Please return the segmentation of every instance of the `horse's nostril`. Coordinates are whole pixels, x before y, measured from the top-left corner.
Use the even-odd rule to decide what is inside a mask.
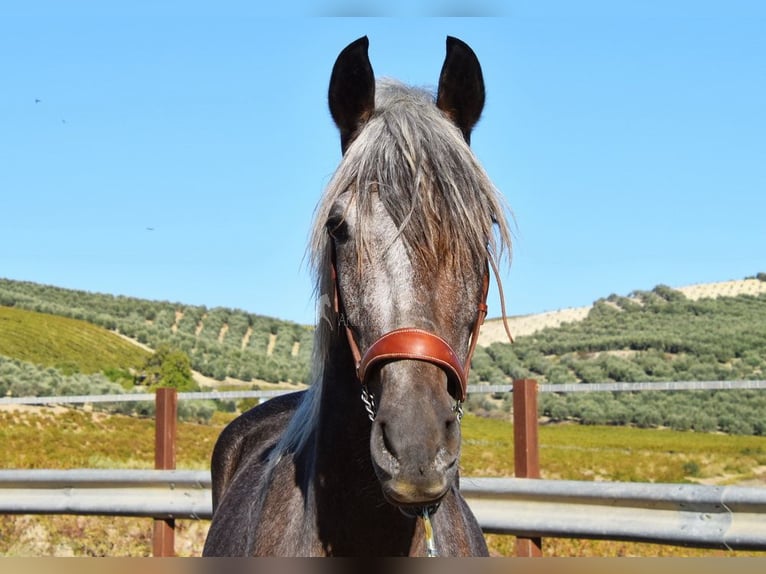
[[[385,422],[379,422],[379,426],[384,448],[393,458],[398,458],[397,452],[393,445],[387,432],[387,426]]]
[[[459,420],[454,416],[446,418],[444,425],[444,438],[447,443],[453,445],[453,448],[459,443],[461,434],[461,428]]]

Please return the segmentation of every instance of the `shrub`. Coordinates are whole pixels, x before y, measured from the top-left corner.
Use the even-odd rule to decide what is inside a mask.
[[[754,426],[750,421],[737,418],[727,419],[724,424],[719,422],[723,431],[735,435],[750,435],[754,434]]]
[[[561,421],[567,419],[570,414],[570,409],[566,397],[559,394],[551,393],[540,394],[538,409],[541,415],[549,417],[554,421]]]
[[[698,432],[711,432],[716,431],[718,427],[718,423],[715,417],[704,412],[696,411],[692,416],[692,429]]]
[[[663,421],[659,412],[650,405],[645,405],[638,408],[633,415],[632,420],[639,428],[651,428],[659,426]]]
[[[154,354],[149,357],[143,367],[143,371],[152,389],[163,387],[176,389],[180,391],[198,391],[199,387],[193,378],[190,359],[186,353],[167,344],[159,346]]]
[[[672,429],[681,431],[690,430],[693,424],[691,416],[685,413],[671,413],[668,417],[664,423]]]
[[[684,463],[682,467],[684,474],[687,476],[697,477],[700,476],[701,469],[699,465],[696,461],[692,460]]]
[[[215,402],[210,400],[184,400],[178,402],[178,418],[185,421],[201,423],[208,423],[213,415],[217,410]]]

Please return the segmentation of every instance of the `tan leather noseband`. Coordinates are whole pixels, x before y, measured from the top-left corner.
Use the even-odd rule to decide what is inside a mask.
[[[453,349],[442,337],[424,330],[410,327],[400,328],[386,333],[377,339],[362,356],[350,326],[345,322],[345,330],[351,352],[355,362],[357,376],[362,385],[366,385],[367,378],[374,369],[392,361],[407,360],[423,361],[435,365],[444,371],[448,380],[448,390],[456,401],[461,402],[465,401],[467,394],[467,385],[471,359],[477,343],[480,328],[487,314],[487,306],[486,302],[489,285],[489,275],[488,268],[483,277],[482,297],[477,309],[478,313],[472,330],[466,362],[462,363]],[[336,313],[341,313],[338,279],[334,260],[332,270],[335,287],[334,304]]]

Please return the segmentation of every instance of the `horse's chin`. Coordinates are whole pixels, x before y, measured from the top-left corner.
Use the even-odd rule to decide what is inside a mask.
[[[432,515],[438,510],[440,503],[424,506],[402,506],[398,507],[401,513],[409,518],[417,518],[422,517],[426,515]]]

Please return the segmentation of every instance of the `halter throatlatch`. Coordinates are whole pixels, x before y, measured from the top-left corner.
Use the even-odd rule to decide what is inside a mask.
[[[379,338],[362,354],[356,342],[353,332],[348,324],[344,326],[350,349],[355,363],[357,377],[362,385],[362,398],[372,421],[375,415],[374,399],[367,389],[366,381],[371,372],[376,368],[390,362],[402,360],[416,360],[433,364],[445,372],[448,382],[448,390],[456,402],[455,410],[460,418],[462,411],[460,406],[467,396],[468,377],[471,359],[478,341],[479,330],[487,314],[487,306],[486,302],[489,286],[489,273],[487,268],[482,280],[482,296],[477,309],[477,317],[472,330],[468,352],[465,362],[461,362],[454,350],[443,338],[435,334],[421,329],[410,327],[400,328],[386,333]],[[334,285],[334,310],[339,314],[341,310],[337,272],[333,259],[332,264],[332,273]]]

